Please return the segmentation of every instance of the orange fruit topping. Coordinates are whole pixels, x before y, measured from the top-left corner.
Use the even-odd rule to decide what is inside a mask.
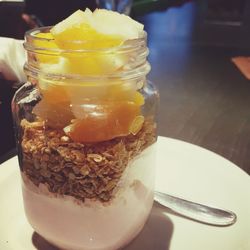
[[[64,128],[65,133],[75,142],[95,142],[109,140],[114,138],[118,136],[124,136],[130,134],[131,125],[136,117],[140,115],[140,106],[132,102],[114,102],[106,105],[102,103],[101,105],[93,105],[91,108],[91,105],[82,106],[85,116],[81,119],[77,119],[70,125]]]
[[[35,114],[41,118],[45,121],[48,126],[55,128],[62,128],[69,124],[70,122],[74,117],[71,110],[69,98],[68,98],[67,94],[64,89],[63,86],[59,85],[55,85],[49,84],[49,88],[46,82],[41,80],[40,83],[40,90],[43,96],[41,101],[37,104],[33,110],[34,115]]]

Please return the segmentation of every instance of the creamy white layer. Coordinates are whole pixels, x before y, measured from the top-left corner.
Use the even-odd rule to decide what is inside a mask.
[[[126,169],[117,187],[115,199],[107,203],[102,203],[98,201],[87,200],[83,203],[70,196],[56,196],[48,191],[42,184],[39,188],[34,185],[23,175],[23,196],[26,215],[33,228],[43,237],[55,245],[63,249],[72,250],[98,250],[117,249],[129,243],[142,229],[146,221],[152,207],[153,199],[155,163],[155,149],[156,145],[152,145],[141,153]]]

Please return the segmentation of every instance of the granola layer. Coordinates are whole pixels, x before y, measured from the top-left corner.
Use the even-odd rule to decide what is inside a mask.
[[[24,120],[22,122],[23,131],[22,144],[21,144],[23,152],[21,163],[23,172],[37,187],[40,184],[45,184],[50,192],[62,195],[70,195],[82,201],[86,198],[99,200],[105,202],[111,200],[114,195],[114,191],[125,169],[132,160],[146,148],[155,142],[156,138],[155,125],[152,119],[147,119],[144,123],[140,131],[135,135],[130,135],[103,142],[91,144],[75,143],[60,130],[52,129],[44,126],[43,122],[35,122],[31,123]]]

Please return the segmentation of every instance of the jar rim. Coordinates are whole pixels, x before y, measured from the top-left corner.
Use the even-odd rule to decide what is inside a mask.
[[[68,74],[48,73],[42,72],[38,69],[34,67],[30,66],[28,66],[26,62],[24,66],[24,70],[26,73],[26,75],[32,78],[35,77],[35,79],[38,75],[42,75],[44,79],[54,79],[54,81],[57,81],[62,83],[65,81],[69,80],[74,79],[74,81],[81,83],[84,79],[84,82],[94,82],[97,84],[102,84],[103,81],[107,81],[107,79],[111,81],[119,80],[119,82],[123,82],[131,80],[141,79],[145,77],[145,75],[147,75],[151,69],[150,64],[147,62],[143,63],[145,64],[139,66],[136,70],[130,70],[125,73],[117,73],[105,76],[97,75],[83,75],[85,76],[78,74]],[[75,85],[77,85],[76,82]]]
[[[103,53],[109,53],[113,51],[115,51],[119,53],[125,53],[129,51],[134,50],[139,47],[145,45],[147,38],[147,32],[142,30],[141,37],[134,39],[130,39],[126,40],[121,44],[117,46],[90,49],[83,48],[85,49],[71,49],[51,48],[43,47],[38,45],[34,45],[34,43],[30,43],[29,40],[33,41],[48,42],[55,40],[53,39],[41,37],[36,36],[37,33],[45,33],[49,31],[53,26],[45,26],[43,27],[35,28],[28,31],[26,31],[25,36],[24,48],[28,51],[42,51],[49,54],[50,52],[53,53],[73,53],[71,52],[78,53],[94,53],[98,52]],[[76,45],[84,44],[92,42],[95,42],[96,40],[73,40],[68,41],[72,44],[72,43]]]
[[[113,72],[103,76],[99,74],[94,75],[90,74],[83,75],[75,73],[65,73],[61,74],[57,72],[49,72],[43,71],[34,63],[27,61],[24,67],[26,74],[31,77],[38,75],[42,73],[45,77],[62,80],[67,79],[73,79],[71,78],[82,80],[82,79],[86,80],[97,81],[102,78],[117,79],[124,80],[137,79],[145,76],[150,70],[150,66],[146,59],[149,53],[146,42],[147,34],[144,30],[141,38],[135,39],[126,40],[120,45],[107,48],[93,49],[65,49],[49,47],[45,47],[42,42],[47,42],[55,40],[53,39],[43,37],[39,37],[35,34],[48,32],[53,26],[45,26],[43,27],[37,28],[30,30],[26,32],[25,37],[24,47],[30,55],[30,58],[33,58],[33,55],[36,54],[46,55],[58,57],[73,53],[76,57],[78,55],[82,56],[84,54],[90,56],[95,53],[103,55],[122,54],[131,53],[137,55],[135,59],[140,61],[135,67],[131,69],[127,68],[123,71],[119,72]]]

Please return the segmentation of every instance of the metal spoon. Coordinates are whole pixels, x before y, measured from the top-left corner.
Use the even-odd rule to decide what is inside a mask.
[[[161,192],[155,191],[154,194],[154,200],[160,204],[168,208],[174,212],[190,219],[207,224],[217,226],[227,226],[231,225],[235,223],[237,219],[237,217],[235,213],[231,211],[213,207],[197,203],[180,198],[169,195]]]

